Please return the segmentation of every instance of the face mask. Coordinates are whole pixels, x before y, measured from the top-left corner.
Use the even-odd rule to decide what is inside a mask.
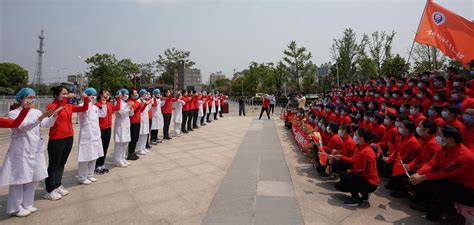
[[[435,111],[432,109],[428,109],[428,113],[427,111],[428,116],[432,117],[433,115],[434,117]]]
[[[370,96],[374,96],[374,93],[369,93]]]
[[[359,114],[355,117],[357,117],[357,119],[361,119],[361,115]]]
[[[386,107],[387,106],[382,105],[381,108],[382,111],[385,111]]]
[[[403,113],[405,112],[405,107],[400,107],[400,112]]]
[[[339,104],[342,102],[340,100],[336,100],[336,103]]]
[[[126,101],[130,98],[129,97],[128,95],[124,96],[121,98],[125,101]]]
[[[442,111],[441,115],[443,116],[441,117],[447,119],[449,115],[450,114],[446,111]]]
[[[424,94],[420,93],[416,95],[418,96],[417,97],[420,99],[422,99],[424,96]]]
[[[360,143],[359,137],[354,135],[353,138],[353,139],[357,144],[361,144]]]
[[[434,82],[433,83],[434,86],[439,86],[440,84],[441,83],[436,81]]]
[[[405,132],[403,128],[399,127],[398,129],[398,133],[403,136],[405,135]]]
[[[390,120],[388,119],[384,119],[384,125],[389,126],[390,126]]]
[[[366,121],[369,121],[370,118],[368,117],[364,117],[365,122]]]
[[[339,114],[339,111],[337,110],[336,109],[335,114]]]
[[[444,140],[443,139],[441,136],[436,136],[436,140],[439,145],[444,147],[446,145],[446,141]]]
[[[397,94],[393,94],[392,97],[394,98],[398,98],[398,95]]]
[[[345,116],[347,114],[345,113],[347,112],[343,111],[342,110],[341,115]]]
[[[408,94],[404,94],[403,96],[406,100],[407,99],[410,97]]]
[[[423,130],[419,127],[416,128],[416,132],[419,136],[423,136],[422,131]]]
[[[472,70],[471,72],[470,70],[470,75],[474,76],[474,70]]]
[[[369,104],[369,109],[374,109],[376,107],[372,104]]]
[[[416,115],[417,111],[414,109],[410,109],[410,114],[412,115]]]
[[[329,126],[327,128],[326,126],[326,131],[329,133],[331,133],[331,130]]]
[[[472,121],[472,115],[467,114],[463,114],[463,120],[468,123],[471,123]]]
[[[344,137],[344,132],[342,130],[338,130],[338,134],[340,137]]]
[[[458,94],[451,94],[451,99],[455,101],[458,100],[459,96],[458,98]]]
[[[460,83],[458,82],[453,82],[453,87],[461,86],[460,85]]]
[[[403,87],[403,83],[398,83],[398,85],[397,83],[398,87]]]
[[[395,127],[399,127],[400,126],[400,122],[396,121],[395,123]]]
[[[370,122],[373,123],[375,122],[375,118],[370,118]]]
[[[414,85],[416,84],[412,83],[407,84],[410,86],[408,87],[411,87],[416,86]]]
[[[434,96],[434,100],[437,101],[439,101],[439,96]]]
[[[357,107],[360,108],[362,107],[362,104],[361,103],[357,103]]]
[[[423,88],[423,83],[418,83],[417,86],[419,88]]]

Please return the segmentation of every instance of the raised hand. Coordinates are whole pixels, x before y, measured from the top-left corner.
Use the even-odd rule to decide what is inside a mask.
[[[38,120],[41,121],[45,118],[49,117],[54,114],[55,110],[51,109],[48,110],[42,113],[42,115],[38,117]]]
[[[58,107],[56,110],[55,109],[52,115],[53,117],[57,117],[58,113],[62,110],[63,110],[63,106]]]

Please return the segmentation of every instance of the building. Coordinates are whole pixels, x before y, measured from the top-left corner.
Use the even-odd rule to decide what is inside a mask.
[[[211,84],[217,81],[218,80],[222,79],[226,79],[225,73],[224,75],[222,72],[223,71],[219,71],[215,73],[211,73],[210,76],[210,81],[209,83]]]
[[[184,85],[185,89],[192,90],[201,91],[202,85],[202,77],[200,69],[185,69],[184,72]]]
[[[232,78],[232,80],[235,80],[241,77],[243,77],[246,70],[243,71],[234,73],[234,74]]]

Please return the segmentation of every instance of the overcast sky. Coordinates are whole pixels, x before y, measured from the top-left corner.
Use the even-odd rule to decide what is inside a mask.
[[[195,67],[201,69],[204,81],[208,81],[210,72],[223,71],[229,78],[235,69],[239,71],[245,69],[250,61],[265,62],[275,62],[281,59],[282,51],[291,40],[295,40],[298,45],[306,47],[313,55],[312,62],[319,64],[330,61],[329,51],[334,38],[341,37],[343,29],[349,27],[354,29],[359,37],[364,33],[371,33],[376,30],[397,31],[392,52],[407,56],[426,0],[0,0],[0,62],[14,62],[26,68],[33,78],[37,56],[38,40],[37,36],[43,26],[46,35],[43,71],[45,83],[58,81],[58,74],[63,77],[69,74],[82,73],[87,69],[84,59],[96,53],[113,53],[119,58],[130,58],[135,62],[140,63],[153,61],[167,48],[174,47],[192,52],[190,58],[196,62]],[[434,0],[438,3],[470,20],[474,20],[474,0]]]

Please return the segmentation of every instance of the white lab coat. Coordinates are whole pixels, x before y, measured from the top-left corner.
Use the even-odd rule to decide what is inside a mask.
[[[199,105],[198,112],[198,116],[200,117],[204,116],[203,106],[204,102],[203,100],[200,100],[198,101]]]
[[[129,142],[131,141],[130,130],[130,120],[129,115],[133,112],[130,108],[127,102],[121,99],[121,103],[120,110],[117,111],[115,116],[114,131],[114,141],[117,142]]]
[[[157,107],[152,108],[152,121],[151,130],[156,130],[163,129],[164,121],[161,109],[165,102],[160,99],[153,98],[156,103]]]
[[[139,134],[142,135],[149,134],[150,126],[149,121],[149,117],[148,113],[150,109],[151,111],[151,104],[148,104],[143,111],[140,116],[140,130]]]
[[[215,103],[215,99],[213,96],[211,99],[211,113],[215,113],[216,111]]]
[[[36,109],[30,109],[24,120],[17,129],[13,127],[11,135],[11,142],[1,168],[0,169],[0,186],[27,184],[34,181],[40,181],[48,176],[44,153],[45,142],[41,138],[40,131],[40,127],[45,128],[51,128],[57,120],[53,117],[49,118],[44,118],[40,123],[37,118],[43,113]],[[22,107],[16,109],[9,112],[8,116],[12,119],[17,118],[21,111]]]
[[[173,113],[172,117],[173,117],[172,121],[175,123],[182,123],[182,109],[185,104],[187,104],[182,100],[178,100],[177,102],[176,100],[176,105],[173,111]]]
[[[99,117],[104,118],[107,113],[107,107],[103,107],[99,108],[91,102],[87,111],[79,113],[80,130],[78,144],[79,144],[77,162],[88,162],[96,159],[103,156],[103,150],[101,136],[101,132],[99,124]]]

